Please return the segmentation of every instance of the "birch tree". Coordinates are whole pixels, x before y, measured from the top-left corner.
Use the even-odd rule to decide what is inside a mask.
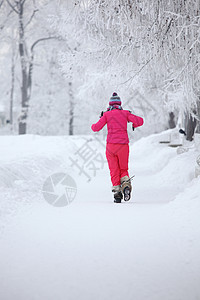
[[[33,37],[30,34],[30,27],[33,27],[35,25],[34,20],[35,16],[38,12],[43,2],[37,1],[37,2],[29,0],[18,0],[14,1],[8,0],[4,0],[4,5],[7,5],[10,9],[10,13],[8,14],[8,18],[11,13],[17,17],[18,25],[16,29],[18,33],[18,40],[15,42],[18,46],[18,52],[20,60],[21,74],[21,113],[18,120],[19,124],[19,134],[25,134],[27,130],[27,122],[29,106],[29,102],[31,97],[32,85],[32,81],[34,62],[34,51],[38,44],[46,41],[56,37],[49,36],[48,32],[46,32],[47,36],[40,37],[33,41]],[[3,27],[6,27],[5,23]],[[43,34],[45,34],[43,30]]]

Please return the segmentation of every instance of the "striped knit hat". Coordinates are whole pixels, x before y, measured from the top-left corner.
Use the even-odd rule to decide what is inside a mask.
[[[117,105],[121,105],[121,100],[119,96],[118,97],[117,93],[114,92],[111,98],[110,99],[109,104],[110,106]]]

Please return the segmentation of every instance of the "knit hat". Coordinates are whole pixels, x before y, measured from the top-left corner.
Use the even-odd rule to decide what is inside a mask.
[[[116,105],[120,105],[121,107],[121,100],[119,96],[118,97],[117,93],[114,92],[111,98],[110,97],[109,105],[111,106]]]

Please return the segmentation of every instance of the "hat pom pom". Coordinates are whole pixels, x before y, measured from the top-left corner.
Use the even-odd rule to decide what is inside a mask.
[[[115,91],[112,96],[117,96],[117,93]]]

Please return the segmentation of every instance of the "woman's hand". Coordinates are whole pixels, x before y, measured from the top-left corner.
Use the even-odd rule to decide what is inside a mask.
[[[99,118],[101,118],[103,116],[104,112],[102,111]]]

